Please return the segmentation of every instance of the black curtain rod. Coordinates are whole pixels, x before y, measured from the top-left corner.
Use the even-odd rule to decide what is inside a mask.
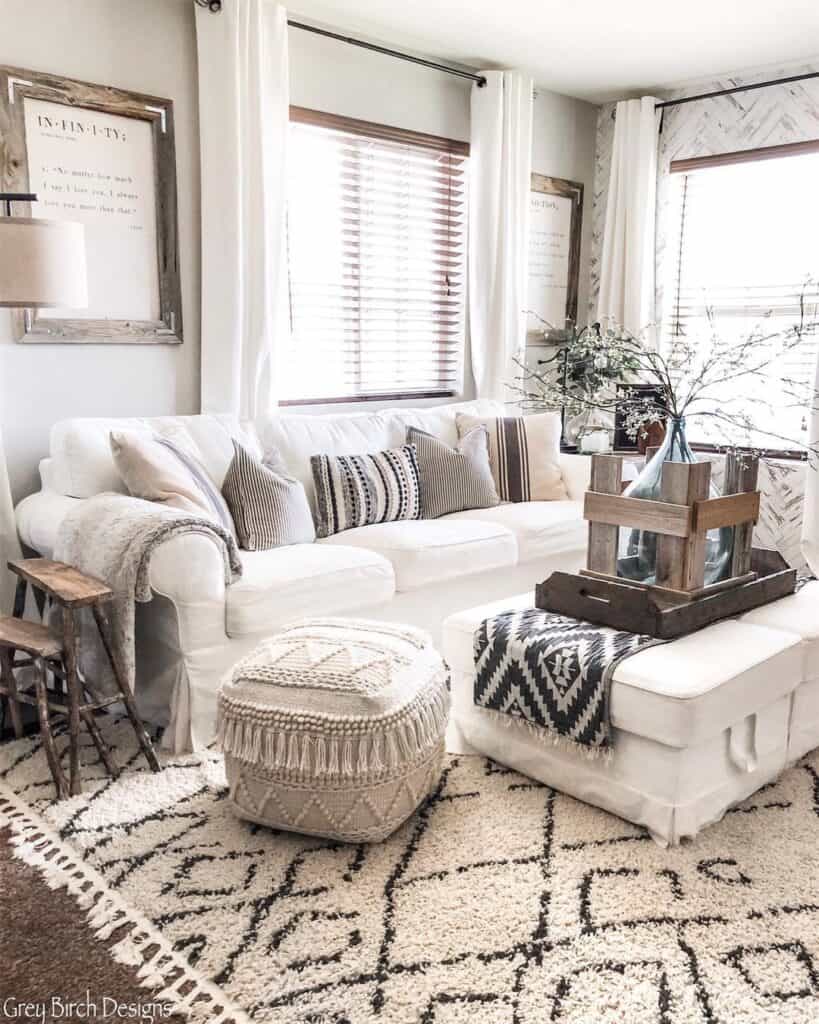
[[[480,87],[486,86],[486,77],[398,51],[293,20],[288,19],[288,27],[299,29],[385,55],[446,73],[454,76],[473,81]]]
[[[655,109],[664,109],[693,102],[742,92],[749,91],[811,79],[819,78],[819,72],[811,72],[793,76],[720,90],[713,91],[697,95],[659,102],[655,104]]]

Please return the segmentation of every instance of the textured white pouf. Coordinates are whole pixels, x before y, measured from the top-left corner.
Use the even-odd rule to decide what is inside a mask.
[[[225,757],[231,804],[241,817],[273,827],[354,842],[381,840],[395,830],[419,805],[439,779],[449,705],[446,667],[425,633],[406,626],[345,619],[312,619],[290,627],[262,643],[236,666],[219,693],[219,738]]]

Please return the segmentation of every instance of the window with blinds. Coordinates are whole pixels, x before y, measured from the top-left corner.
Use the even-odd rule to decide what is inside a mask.
[[[288,196],[288,243],[291,337],[283,367],[282,398],[287,404],[384,398],[450,396],[460,389],[464,326],[466,190],[468,144],[291,107]]]
[[[819,142],[671,163],[678,230],[664,315],[666,338],[682,337],[696,346],[714,334],[728,342],[739,341],[755,330],[767,337],[798,321],[801,299],[805,299],[807,318],[816,321],[819,269]],[[789,449],[789,441],[807,441],[808,411],[804,404],[794,401],[795,381],[804,389],[814,381],[819,337],[814,332],[794,349],[786,350],[775,337],[761,343],[776,361],[770,379],[764,382],[764,394],[757,394],[754,382],[747,377],[723,383],[713,398],[733,411],[750,414],[755,430],[740,441],[769,449]],[[701,435],[703,426],[695,421],[688,427],[691,440],[715,440]]]

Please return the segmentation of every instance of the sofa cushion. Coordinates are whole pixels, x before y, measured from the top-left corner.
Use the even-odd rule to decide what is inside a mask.
[[[798,688],[801,677],[801,655],[797,636],[728,619],[666,644],[644,649],[622,661],[615,669],[610,696],[612,726],[678,748],[699,744]],[[508,609],[532,606],[531,593],[460,612],[444,622],[443,655],[454,671],[470,672],[474,669],[473,635],[484,618]]]
[[[513,532],[517,540],[519,562],[537,561],[570,551],[584,552],[587,544],[588,526],[582,515],[583,506],[581,502],[562,500],[561,501],[527,502],[512,504],[504,504],[488,509],[474,509],[450,514],[445,520],[493,522],[504,526]]]
[[[458,439],[455,418],[457,411],[480,415],[498,415],[503,406],[496,402],[480,400],[418,409],[391,409],[364,413],[302,414],[287,414],[265,417],[257,421],[256,428],[264,450],[274,446],[279,449],[290,473],[302,482],[315,510],[315,496],[310,460],[313,455],[347,455],[372,453],[405,444],[408,426],[414,426],[455,445]]]
[[[358,547],[326,547],[315,544],[297,544],[255,552],[240,551],[243,568],[242,578],[226,589],[226,632],[232,637],[270,633],[283,624],[306,616],[334,614],[390,601],[395,591],[394,573],[389,562],[378,554]]]
[[[220,489],[233,455],[232,438],[236,438],[259,454],[256,440],[252,433],[242,429],[236,417],[225,415],[189,416],[145,418],[79,418],[59,421],[51,428],[50,443],[51,460],[50,465],[51,486],[59,493],[73,497],[83,498],[107,491],[125,492],[125,487],[115,466],[109,443],[109,436],[112,431],[129,431],[147,438],[158,434],[193,449],[216,485]]]
[[[517,545],[513,534],[501,524],[480,522],[457,522],[440,519],[434,520],[406,521],[365,526],[317,542],[320,548],[338,545],[353,545],[375,552],[389,560],[393,567],[397,591],[405,591],[484,571],[516,565],[517,561]]]

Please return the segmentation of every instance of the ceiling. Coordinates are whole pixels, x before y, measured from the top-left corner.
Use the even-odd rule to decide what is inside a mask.
[[[819,0],[560,0],[293,0],[289,16],[300,16],[335,30],[477,68],[512,67],[528,70],[541,87],[597,102],[744,69],[787,65],[819,56]]]

